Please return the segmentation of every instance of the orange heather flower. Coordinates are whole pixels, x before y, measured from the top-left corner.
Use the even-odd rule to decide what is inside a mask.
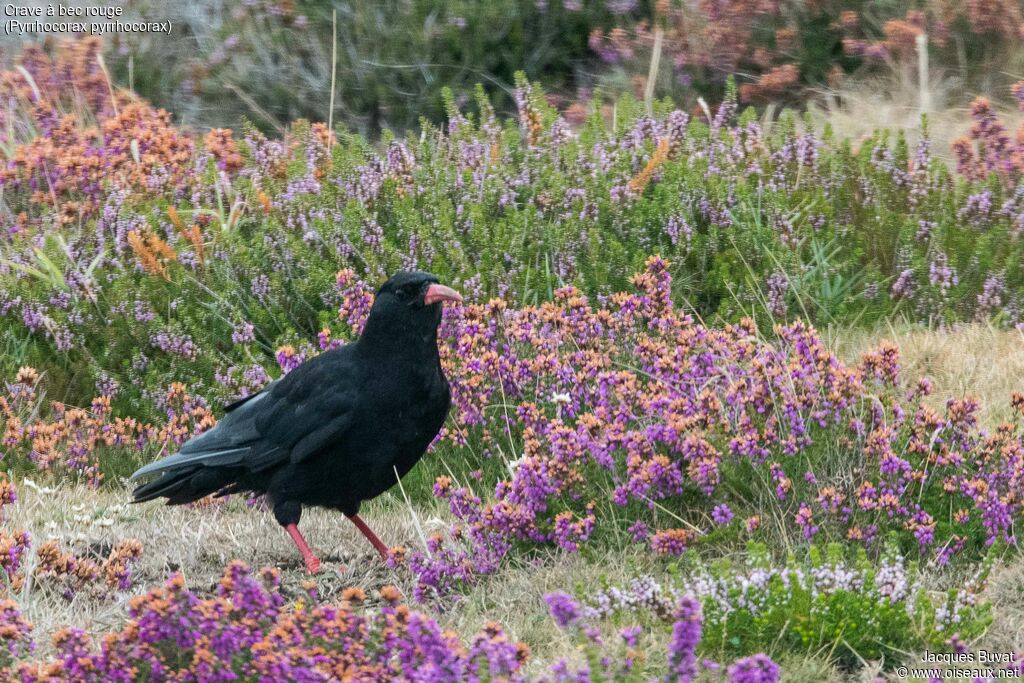
[[[257,196],[257,200],[259,203],[265,215],[269,215],[272,211],[273,206],[271,201],[267,194],[263,191],[260,191]]]
[[[171,279],[168,270],[160,258],[171,261],[176,259],[176,254],[167,243],[157,236],[150,233],[145,237],[133,230],[128,232],[127,239],[129,244],[141,263],[146,272],[163,277],[167,282]]]
[[[668,159],[669,153],[669,139],[666,137],[659,140],[656,150],[643,169],[627,183],[628,187],[634,192],[639,193],[646,187],[655,171]]]
[[[201,267],[205,267],[204,244],[199,226],[198,224],[193,224],[190,230],[187,234],[187,237],[194,248]]]
[[[31,367],[25,366],[19,368],[16,378],[16,382],[27,387],[34,387],[39,377],[38,371]]]
[[[209,131],[204,139],[204,145],[217,161],[220,168],[228,173],[232,173],[241,169],[244,163],[242,156],[238,151],[230,129],[214,128]]]
[[[380,589],[379,593],[382,600],[392,605],[397,604],[401,599],[400,591],[394,585],[386,585]]]
[[[1024,416],[1024,393],[1016,391],[1011,393],[1011,406],[1019,415]]]
[[[168,215],[171,222],[174,227],[180,232],[184,233],[184,225],[175,207],[170,205],[167,210]]]
[[[366,593],[362,588],[353,586],[343,589],[341,596],[342,600],[351,603],[359,604],[366,600]]]

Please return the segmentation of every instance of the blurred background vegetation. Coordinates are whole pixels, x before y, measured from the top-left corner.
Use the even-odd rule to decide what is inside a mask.
[[[713,104],[723,99],[726,77],[736,75],[742,104],[801,106],[810,103],[832,113],[850,104],[857,113],[846,121],[852,126],[886,124],[877,117],[900,118],[904,102],[913,110],[912,125],[916,123],[921,90],[915,84],[919,34],[927,36],[931,109],[964,108],[974,94],[1008,99],[1009,85],[1024,76],[1021,3],[1017,0],[866,0],[489,0],[382,0],[378,2],[275,0],[176,2],[128,0],[125,16],[173,22],[172,35],[126,34],[111,36],[108,58],[115,81],[176,115],[176,121],[199,128],[239,126],[244,116],[266,132],[280,131],[297,117],[327,121],[331,98],[332,58],[336,63],[333,121],[374,137],[383,129],[416,129],[421,118],[443,121],[442,87],[451,87],[459,104],[469,100],[474,84],[483,83],[500,113],[512,112],[513,73],[519,69],[545,86],[552,104],[569,114],[584,112],[593,97],[611,102],[626,91],[642,97],[653,74],[652,93],[693,109],[699,96]]]

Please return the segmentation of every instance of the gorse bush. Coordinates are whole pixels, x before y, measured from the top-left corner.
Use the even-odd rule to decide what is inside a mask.
[[[673,262],[673,300],[709,320],[753,317],[769,330],[771,321],[800,316],[821,322],[871,322],[902,317],[936,323],[985,318],[1010,326],[1021,318],[1020,206],[1013,173],[980,159],[964,180],[930,157],[926,138],[916,150],[882,131],[859,147],[811,132],[789,115],[765,128],[749,111],[737,117],[730,101],[707,124],[662,104],[652,119],[629,97],[619,103],[611,129],[595,112],[577,132],[524,80],[516,90],[518,118],[501,122],[482,93],[472,118],[449,100],[446,130],[426,124],[420,137],[387,138],[378,149],[354,135],[299,123],[280,141],[250,130],[241,140],[217,129],[200,139],[172,127],[165,113],[129,100],[84,117],[59,93],[94,92],[100,84],[90,69],[58,69],[39,54],[27,66],[63,76],[53,96],[40,98],[22,82],[25,117],[1,173],[7,234],[0,249],[0,342],[9,374],[24,364],[46,370],[59,399],[83,405],[99,385],[119,388],[112,401],[145,418],[169,383],[180,379],[196,394],[223,400],[264,384],[277,347],[312,343],[334,319],[336,272],[349,267],[372,283],[403,267],[431,270],[476,303],[500,295],[515,304],[547,301],[564,284],[598,295],[621,289],[650,253],[661,253]]]

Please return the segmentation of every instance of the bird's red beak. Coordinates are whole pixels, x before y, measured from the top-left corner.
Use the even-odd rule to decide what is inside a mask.
[[[427,288],[424,298],[424,305],[431,305],[438,302],[447,301],[461,303],[462,299],[461,295],[454,290],[446,286],[439,284],[432,284]]]

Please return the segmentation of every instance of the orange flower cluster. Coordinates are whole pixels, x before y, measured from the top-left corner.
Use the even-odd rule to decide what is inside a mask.
[[[656,150],[642,170],[628,182],[628,186],[633,192],[639,194],[647,185],[650,181],[655,171],[669,158],[670,146],[669,138],[666,137],[659,140]]]
[[[186,239],[192,245],[201,267],[205,265],[205,252],[204,243],[200,226],[198,223],[193,223],[190,227],[186,228],[175,207],[172,206],[168,208],[168,214],[172,224],[182,237]]]
[[[167,422],[160,427],[140,423],[134,419],[111,416],[109,397],[96,397],[88,409],[70,408],[59,402],[51,402],[49,419],[41,416],[35,399],[38,374],[33,368],[21,368],[16,382],[8,384],[6,395],[0,393],[0,430],[8,457],[22,458],[41,470],[50,471],[59,468],[83,475],[91,485],[98,485],[102,478],[99,466],[100,450],[105,447],[130,446],[136,451],[170,441],[180,443],[196,432],[207,429],[216,422],[210,410],[197,405],[181,383],[171,384],[164,399],[170,414]],[[0,500],[4,495],[4,489],[0,484]]]
[[[784,64],[773,68],[759,76],[757,81],[752,84],[744,84],[740,86],[739,91],[740,96],[743,101],[765,100],[780,97],[793,88],[798,84],[800,73],[796,64]]]
[[[144,270],[148,273],[160,276],[169,282],[171,278],[165,263],[177,261],[177,254],[170,245],[155,233],[147,232],[143,235],[133,230],[128,233],[127,240],[140,262]]]
[[[916,40],[919,35],[927,35],[930,42],[941,49],[949,46],[955,38],[954,32],[965,28],[967,33],[977,36],[988,42],[1005,40],[1014,45],[1024,33],[1024,14],[1019,3],[1009,0],[928,0],[917,8],[906,11],[903,17],[886,21],[883,26],[884,39],[878,40],[857,39],[852,36],[871,22],[861,23],[857,13],[843,11],[834,25],[846,36],[842,42],[847,53],[876,59],[894,57],[901,58],[911,55],[916,47]],[[961,42],[968,37],[960,33]]]
[[[112,91],[100,63],[102,43],[98,36],[70,40],[48,40],[40,44],[26,45],[18,56],[15,68],[0,71],[0,90],[22,105],[18,116],[27,116],[39,127],[44,127],[58,110],[86,110],[99,121],[115,113],[118,108],[131,103],[131,96],[123,91]],[[18,123],[5,118],[11,113],[6,103],[0,112],[0,139],[9,130],[8,125]]]
[[[42,578],[62,579],[72,588],[82,588],[92,584],[100,577],[100,570],[94,561],[61,551],[57,542],[52,540],[40,545],[36,551],[38,562],[36,570],[36,575]]]
[[[28,193],[28,204],[48,206],[61,211],[61,221],[66,224],[77,221],[80,216],[92,215],[100,208],[104,189],[111,184],[132,190],[150,192],[168,185],[175,186],[192,178],[188,168],[193,152],[193,141],[172,127],[169,113],[143,104],[129,104],[98,127],[86,125],[74,114],[63,114],[48,132],[16,147],[9,164],[0,170],[0,182],[16,190],[31,187],[34,181],[38,188]]]
[[[214,128],[208,132],[204,139],[205,149],[211,153],[217,161],[218,167],[230,173],[234,173],[242,168],[244,161],[236,146],[231,129]]]

